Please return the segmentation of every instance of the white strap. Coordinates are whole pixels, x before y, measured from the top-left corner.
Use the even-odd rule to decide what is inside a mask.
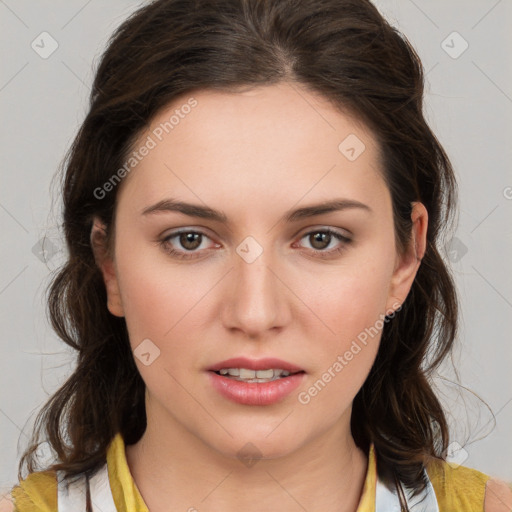
[[[426,472],[424,471],[427,481],[427,485],[424,491],[415,497],[412,497],[412,491],[404,487],[404,493],[406,497],[407,504],[410,512],[439,512],[439,509],[435,492]],[[379,478],[378,478],[376,490],[376,512],[401,512],[400,503],[398,496],[396,486],[390,491]]]
[[[58,512],[86,511],[86,496],[83,475],[76,481],[70,484],[66,488],[63,476],[63,471],[57,471],[58,491],[58,503],[57,508]]]
[[[71,483],[67,489],[64,484],[62,471],[57,471],[58,485],[58,512],[86,512],[86,480],[84,475],[78,481]],[[107,464],[105,463],[103,467],[89,480],[90,488],[91,501],[93,512],[117,512],[110,486],[108,475]]]

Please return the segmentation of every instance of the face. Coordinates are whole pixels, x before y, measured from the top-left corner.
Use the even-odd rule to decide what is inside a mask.
[[[371,132],[356,120],[334,109],[325,99],[294,84],[284,83],[233,93],[204,90],[176,101],[158,114],[133,148],[142,157],[121,183],[116,208],[114,258],[99,258],[108,293],[110,313],[125,317],[136,364],[147,387],[148,428],[171,434],[183,432],[219,452],[233,457],[249,441],[266,457],[282,457],[329,435],[348,436],[352,401],[367,377],[377,352],[385,315],[393,315],[408,293],[418,267],[426,230],[426,213],[418,203],[413,210],[414,242],[403,255],[396,251],[391,198],[380,169],[377,144]],[[237,379],[268,378],[269,373],[236,375],[236,368],[257,369],[288,369],[292,375],[269,382],[243,382]],[[177,202],[198,206],[194,209],[175,208]],[[332,202],[322,211],[310,208]],[[221,376],[230,367],[234,376]],[[247,361],[224,362],[241,357]]]

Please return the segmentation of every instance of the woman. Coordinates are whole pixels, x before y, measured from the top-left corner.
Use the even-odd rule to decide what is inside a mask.
[[[506,485],[478,471],[445,462],[450,440],[445,415],[430,385],[430,375],[451,351],[457,325],[457,302],[452,279],[439,253],[440,237],[455,208],[455,182],[449,159],[422,116],[423,78],[420,60],[408,42],[366,0],[239,0],[197,1],[157,0],[140,9],[117,30],[102,59],[94,81],[89,112],[68,155],[63,185],[64,225],[70,258],[50,287],[49,304],[53,326],[64,341],[78,351],[77,369],[40,412],[32,446],[20,461],[20,483],[11,493],[19,512],[68,510],[169,511],[294,510],[351,512],[404,510],[453,511],[509,511],[512,494]],[[41,430],[57,456],[53,465],[37,472],[35,455]],[[29,475],[21,480],[22,465],[27,464]]]

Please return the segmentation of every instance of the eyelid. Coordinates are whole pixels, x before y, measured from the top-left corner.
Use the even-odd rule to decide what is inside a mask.
[[[331,234],[342,244],[342,247],[327,250],[311,249],[305,248],[307,252],[321,258],[333,257],[337,254],[342,252],[345,248],[344,246],[353,242],[352,233],[346,229],[340,228],[334,228],[330,226],[310,226],[300,233],[294,236],[299,242],[308,235],[320,232]],[[172,231],[157,241],[164,249],[167,252],[179,259],[189,259],[200,258],[201,253],[208,249],[192,251],[177,250],[165,247],[170,244],[170,240],[178,236],[183,233],[192,233],[201,235],[213,241],[211,236],[204,231],[203,228],[182,227]]]
[[[324,225],[317,225],[304,228],[304,232],[300,231],[292,237],[301,239],[305,236],[314,232],[325,231],[337,234],[347,239],[351,239],[353,235],[349,230],[342,228],[336,228]],[[204,236],[212,240],[212,237],[201,227],[184,227],[182,228],[177,228],[160,237],[164,241],[183,233],[188,233],[193,232]]]
[[[190,233],[199,234],[215,243],[216,245],[220,245],[216,242],[214,242],[212,237],[202,228],[188,228],[178,228],[164,235],[160,239],[162,243],[168,242],[172,239],[184,233]],[[190,252],[190,254],[194,254],[200,252],[198,251],[194,252]]]
[[[322,232],[326,231],[337,234],[346,238],[350,239],[354,236],[350,231],[344,228],[340,228],[332,226],[326,225],[317,225],[313,226],[306,227],[304,231],[301,231],[295,236],[301,238],[308,234],[316,232]]]
[[[346,251],[349,245],[353,243],[353,239],[352,234],[347,231],[333,228],[329,226],[326,226],[309,228],[298,237],[299,242],[306,237],[316,233],[327,233],[333,237],[338,241],[338,246],[328,250],[324,250],[311,248],[312,249],[306,248],[306,256],[316,258],[327,260],[336,258]],[[348,236],[341,231],[349,233]]]
[[[165,240],[176,236],[183,233],[192,233],[190,232],[201,234],[209,238],[212,238],[208,233],[206,229],[201,227],[179,227],[181,228],[176,228],[169,230],[164,231],[160,237]]]

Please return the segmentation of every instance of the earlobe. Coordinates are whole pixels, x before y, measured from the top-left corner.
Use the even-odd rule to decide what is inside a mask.
[[[107,307],[111,314],[120,317],[124,317],[124,310],[122,304],[115,265],[112,257],[109,253],[107,247],[107,233],[106,226],[96,216],[93,221],[90,237],[90,241],[96,264],[101,271],[106,289],[107,297]]]
[[[415,202],[411,211],[412,230],[409,244],[403,253],[398,255],[390,286],[388,297],[388,308],[395,309],[394,305],[403,303],[407,296],[413,283],[422,260],[426,251],[428,220],[428,214],[424,205],[419,202]]]

